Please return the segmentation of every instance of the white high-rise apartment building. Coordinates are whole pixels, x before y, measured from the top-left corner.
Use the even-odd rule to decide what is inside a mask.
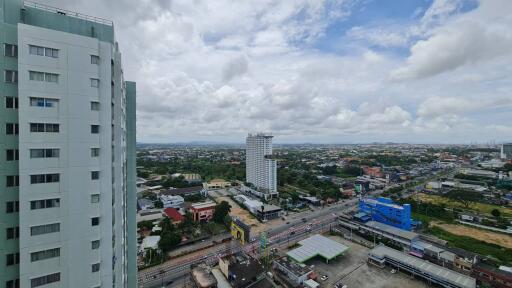
[[[501,158],[507,160],[512,159],[512,143],[503,143],[501,147]]]
[[[276,160],[272,158],[272,135],[263,133],[258,133],[254,134],[249,134],[246,140],[246,181],[254,185],[260,192],[264,193],[266,198],[269,196],[278,195],[277,188],[277,165]]]
[[[0,287],[136,287],[135,160],[135,82],[124,82],[120,51],[115,41],[113,25],[110,21],[20,0],[0,0],[0,42],[3,47],[0,64],[2,70],[0,120],[0,150],[0,257]]]

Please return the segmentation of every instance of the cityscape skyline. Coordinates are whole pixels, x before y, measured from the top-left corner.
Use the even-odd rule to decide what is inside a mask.
[[[272,131],[284,142],[382,142],[451,143],[485,142],[493,139],[497,142],[510,141],[511,127],[506,122],[511,106],[509,64],[512,60],[510,20],[505,14],[512,9],[510,1],[399,1],[385,4],[378,1],[348,1],[292,2],[270,1],[257,5],[247,2],[234,4],[224,1],[190,3],[183,1],[166,2],[124,1],[72,1],[46,0],[41,2],[114,20],[121,47],[132,60],[125,69],[140,83],[141,99],[138,106],[140,142],[239,141],[249,130]]]

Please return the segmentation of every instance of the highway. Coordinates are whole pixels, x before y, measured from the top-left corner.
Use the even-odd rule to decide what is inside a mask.
[[[202,256],[198,256],[177,261],[170,261],[155,267],[150,268],[139,273],[139,287],[162,287],[162,283],[165,285],[189,273],[192,265],[204,263],[213,265],[218,262],[218,258],[228,255],[234,254],[243,251],[255,258],[259,258],[259,240],[241,247],[236,241],[232,241],[233,244],[219,245],[220,249],[215,252]],[[327,232],[337,216],[330,211],[329,215],[311,220],[311,223],[304,223],[291,227],[284,231],[268,237],[269,243],[267,249],[278,248],[293,244],[307,237],[309,234]]]
[[[292,215],[286,218],[286,223],[268,229],[268,249],[277,248],[282,248],[293,244],[305,238],[310,234],[315,233],[320,233],[328,231],[331,225],[335,225],[335,220],[338,212],[347,211],[354,209],[358,202],[358,198],[351,198],[339,203],[312,211],[306,211]],[[186,276],[191,271],[191,266],[201,263],[212,265],[218,263],[218,258],[228,255],[235,254],[243,250],[247,254],[255,258],[259,258],[259,238],[256,237],[257,240],[243,247],[236,241],[231,241],[230,243],[217,245],[218,249],[205,255],[198,255],[191,257],[181,257],[182,259],[169,261],[157,266],[149,268],[140,272],[138,276],[139,287],[160,287],[169,285]],[[413,193],[421,189],[421,184],[439,175],[429,177],[419,177],[420,182],[415,188]],[[383,190],[372,191],[371,196],[377,196],[383,192]],[[403,198],[410,196],[411,193],[406,190],[401,194]],[[387,189],[394,186],[388,186]]]

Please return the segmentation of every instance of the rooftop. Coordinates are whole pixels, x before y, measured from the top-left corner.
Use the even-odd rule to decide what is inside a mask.
[[[164,209],[164,211],[165,215],[166,214],[168,218],[172,219],[172,220],[177,222],[179,221],[183,221],[184,218],[183,215],[180,214],[176,208],[168,208]]]
[[[385,257],[395,260],[413,267],[416,269],[433,276],[444,281],[449,282],[459,287],[470,288],[476,287],[476,280],[473,278],[429,262],[401,252],[383,245],[379,245],[370,251],[370,255],[374,256],[381,259]]]
[[[414,232],[409,231],[400,229],[389,225],[374,221],[370,221],[366,223],[365,222],[365,226],[375,229],[383,231],[387,233],[395,235],[405,239],[412,240],[418,237],[418,234]]]
[[[302,246],[287,252],[287,255],[300,263],[302,263],[318,255],[319,255],[328,260],[332,259],[341,254],[347,251],[349,247],[323,236],[318,234],[297,242]]]
[[[111,26],[113,26],[113,22],[110,20],[84,14],[81,13],[55,7],[43,4],[33,2],[29,1],[24,1],[24,6],[55,13],[72,17],[101,24]]]
[[[201,185],[202,186],[197,186],[182,188],[169,189],[161,192],[161,194],[166,195],[185,195],[198,193],[203,190],[203,186]]]
[[[212,201],[207,201],[209,202],[196,203],[192,204],[191,207],[193,209],[197,209],[210,208],[216,206],[216,203]]]
[[[282,257],[275,260],[273,261],[275,262],[288,270],[298,277],[309,273],[313,271],[308,267],[308,266],[294,262],[289,260],[288,257]]]

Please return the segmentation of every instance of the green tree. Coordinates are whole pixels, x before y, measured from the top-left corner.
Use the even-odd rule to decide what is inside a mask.
[[[497,209],[493,209],[491,212],[492,215],[496,218],[500,218],[501,214],[501,212]]]
[[[152,230],[153,226],[154,226],[152,222],[147,220],[143,220],[145,221],[142,221],[138,223],[137,224],[137,228],[141,229]]]
[[[217,223],[222,224],[224,220],[224,218],[228,215],[231,210],[231,207],[228,202],[224,201],[222,201],[222,202],[216,205],[213,216],[213,221],[215,221]]]
[[[161,200],[157,199],[159,200],[155,200],[154,203],[155,208],[161,208],[159,209],[163,208],[163,204]]]
[[[162,251],[167,252],[171,250],[177,246],[180,243],[181,239],[180,234],[175,231],[169,231],[167,232],[163,232],[159,241],[158,244],[159,247]]]
[[[445,194],[446,197],[451,199],[452,201],[456,201],[460,202],[465,206],[463,207],[469,208],[472,202],[476,202],[480,201],[483,197],[479,192],[467,190],[454,189]]]

